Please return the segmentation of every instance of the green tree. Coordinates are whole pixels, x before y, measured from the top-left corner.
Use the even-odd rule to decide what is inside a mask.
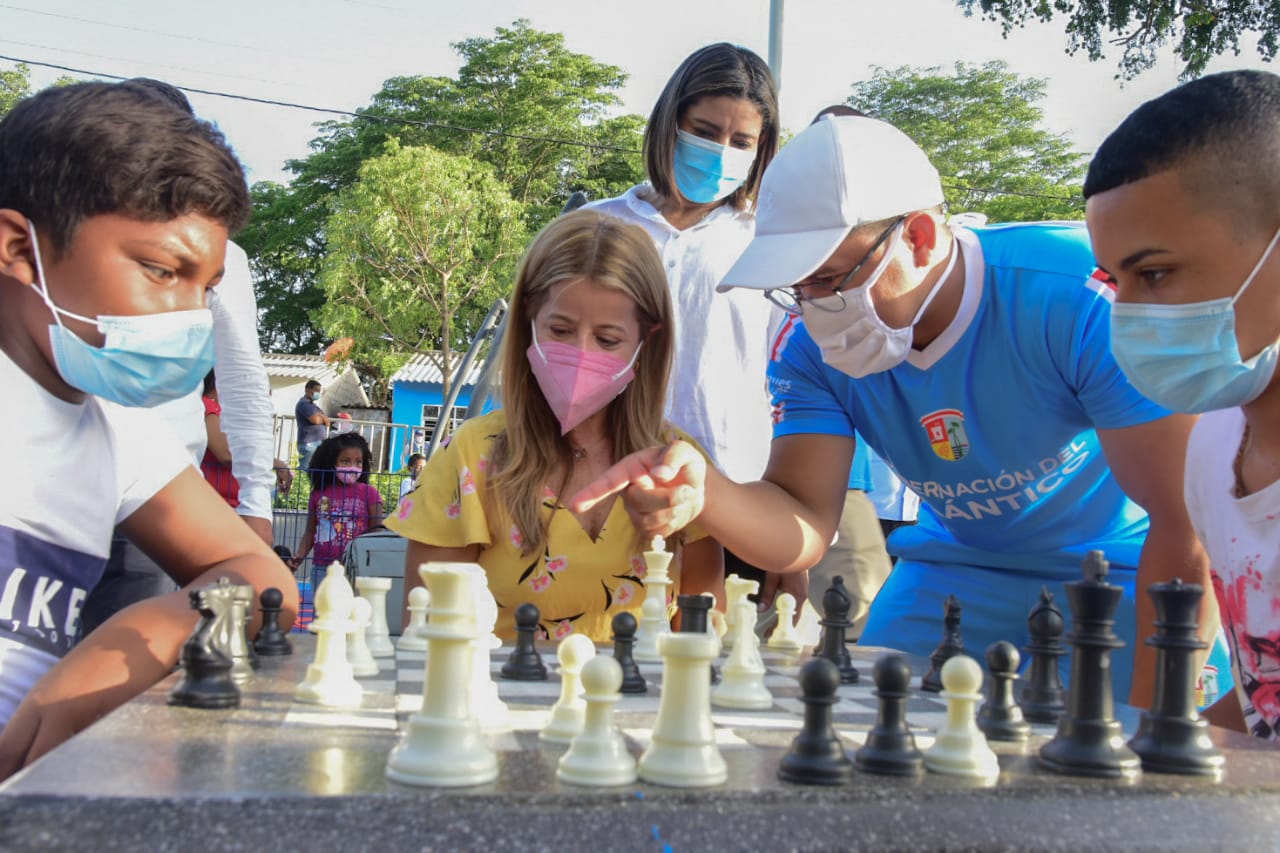
[[[16,63],[12,68],[0,70],[0,116],[7,114],[18,102],[32,93],[30,78],[30,67],[24,63]],[[63,75],[53,82],[52,86],[63,86],[77,81],[73,78]]]
[[[1015,27],[1023,26],[1030,18],[1046,22],[1060,15],[1066,17],[1067,52],[1073,54],[1082,49],[1093,62],[1103,57],[1105,42],[1122,48],[1118,76],[1131,79],[1154,64],[1159,48],[1171,43],[1183,64],[1181,75],[1184,80],[1201,75],[1210,59],[1227,51],[1239,56],[1241,36],[1251,31],[1258,34],[1257,53],[1269,62],[1275,57],[1280,41],[1280,5],[1274,0],[1076,0],[956,0],[968,15],[978,10],[983,18],[1001,23],[1005,37]]]
[[[326,230],[329,250],[320,282],[327,300],[321,311],[325,330],[334,337],[350,337],[355,341],[349,356],[374,378],[375,395],[385,401],[386,380],[415,353],[436,349],[446,384],[454,368],[454,350],[466,347],[493,299],[507,292],[516,262],[527,237],[520,206],[488,165],[423,146],[402,148],[392,140],[383,155],[365,161],[355,183],[337,196]]]
[[[260,275],[259,301],[264,305],[263,344],[314,350],[325,336],[309,319],[318,300],[316,286],[325,249],[324,225],[337,193],[355,181],[362,163],[380,154],[389,140],[397,140],[405,147],[425,145],[487,164],[522,209],[526,225],[533,231],[552,218],[574,190],[584,190],[592,199],[617,194],[644,177],[639,151],[644,119],[635,115],[610,116],[627,76],[620,69],[567,49],[562,34],[540,32],[521,19],[508,27],[498,27],[493,37],[468,39],[452,45],[464,61],[456,77],[398,77],[388,80],[359,116],[348,121],[322,123],[309,157],[286,164],[295,175],[286,188],[255,187],[255,216],[240,239]],[[271,304],[281,308],[271,315]]]
[[[1041,127],[1045,80],[1017,76],[999,61],[980,65],[956,64],[951,74],[939,67],[887,69],[876,67],[871,79],[853,84],[849,105],[900,128],[924,149],[940,172],[949,209],[953,212],[975,211],[994,221],[1022,221],[1083,218],[1084,203],[1080,193],[1086,164],[1064,135],[1055,135]]]

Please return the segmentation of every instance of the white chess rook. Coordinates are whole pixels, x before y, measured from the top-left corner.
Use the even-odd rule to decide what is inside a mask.
[[[613,724],[613,707],[621,698],[622,669],[614,658],[607,656],[596,656],[586,662],[582,668],[581,680],[585,690],[586,714],[583,729],[573,740],[568,751],[560,758],[556,774],[560,780],[584,786],[613,786],[630,784],[637,779],[636,761],[627,750],[625,739]]]
[[[758,590],[758,581],[743,581],[748,587],[745,595],[738,597],[735,606],[735,637],[732,651],[723,669],[722,682],[711,691],[711,702],[718,707],[752,710],[764,710],[773,707],[774,699],[764,682],[766,668],[759,652],[759,640],[754,630],[755,605],[746,597]]]
[[[395,647],[391,642],[387,614],[387,596],[392,586],[391,578],[373,577],[357,577],[355,584],[361,595],[370,602],[372,610],[372,620],[365,633],[367,646],[374,657],[394,657]]]
[[[641,779],[656,784],[678,787],[707,787],[722,784],[727,780],[727,767],[716,744],[710,706],[708,667],[716,655],[717,643],[703,633],[671,633],[661,637],[658,642],[664,663],[664,675],[660,702],[650,744],[641,757],[637,768]]]
[[[366,630],[372,618],[371,603],[367,599],[356,597],[353,603],[352,616],[354,628],[347,636],[348,646],[348,654],[354,676],[369,677],[378,675],[381,670],[367,645]]]
[[[646,568],[645,584],[646,597],[642,607],[642,616],[632,657],[639,662],[661,662],[662,656],[658,649],[658,637],[670,633],[670,624],[667,615],[667,591],[671,581],[668,570],[673,555],[662,549],[662,537],[655,537],[654,549],[642,553]]]
[[[563,639],[557,650],[561,682],[561,690],[559,698],[552,709],[549,721],[540,733],[540,739],[553,743],[570,744],[575,736],[582,731],[585,721],[586,704],[581,695],[581,671],[585,663],[596,656],[595,645],[587,636],[575,634]]]
[[[975,713],[977,703],[983,698],[980,692],[983,678],[982,670],[976,661],[964,655],[958,655],[949,659],[943,666],[940,674],[944,690],[939,694],[947,703],[947,721],[937,732],[934,745],[924,753],[924,763],[927,770],[941,774],[993,781],[999,776],[998,758],[988,745],[985,737],[976,724]]]
[[[496,755],[486,742],[471,709],[471,690],[458,688],[471,682],[472,644],[478,633],[474,617],[476,589],[471,571],[465,565],[429,563],[419,570],[434,599],[430,622],[423,630],[431,649],[427,658],[422,709],[410,717],[402,738],[389,757],[386,774],[392,781],[421,786],[457,787],[479,785],[495,780],[499,774]]]
[[[408,593],[408,608],[410,616],[409,623],[403,627],[401,636],[396,645],[397,649],[407,651],[427,651],[428,645],[425,634],[427,612],[430,605],[430,592],[423,587],[415,587]]]
[[[363,688],[354,678],[352,667],[347,658],[347,636],[355,627],[351,616],[354,604],[354,593],[346,578],[344,566],[335,562],[328,567],[325,578],[316,590],[315,598],[316,618],[307,626],[317,637],[315,661],[307,667],[304,679],[295,689],[295,699],[300,702],[338,707],[359,706],[363,697]]]

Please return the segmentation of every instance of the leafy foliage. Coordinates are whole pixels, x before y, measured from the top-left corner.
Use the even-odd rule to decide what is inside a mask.
[[[900,128],[924,149],[940,172],[949,209],[953,212],[981,212],[993,221],[1023,221],[1083,218],[1084,203],[1080,193],[1086,164],[1064,135],[1055,135],[1040,126],[1043,115],[1038,104],[1045,96],[1045,80],[1017,76],[999,61],[980,65],[956,64],[951,74],[939,67],[886,69],[877,67],[871,79],[854,84],[849,105]]]
[[[314,352],[326,335],[315,325],[316,309],[323,300],[316,286],[326,249],[325,225],[337,194],[355,182],[364,161],[380,155],[392,139],[406,148],[426,145],[488,165],[520,209],[531,232],[551,219],[574,190],[584,190],[592,199],[617,194],[644,177],[639,152],[644,119],[636,115],[609,116],[627,76],[620,69],[566,49],[563,35],[538,31],[522,20],[497,29],[493,38],[472,38],[452,45],[464,60],[456,77],[398,77],[390,79],[354,120],[322,123],[309,157],[287,164],[294,176],[287,187],[255,186],[255,218],[239,240],[253,259],[258,276],[264,346]]]
[[[354,184],[338,195],[326,228],[329,251],[320,282],[327,300],[320,312],[327,332],[335,337],[352,337],[351,359],[385,380],[375,387],[376,405],[384,401],[386,379],[414,353],[439,350],[447,395],[454,348],[472,338],[493,298],[506,294],[527,235],[521,207],[488,166],[469,158],[445,154],[427,146],[402,148],[393,140],[383,155],[365,161]]]
[[[1212,58],[1229,51],[1238,56],[1241,36],[1248,32],[1258,32],[1258,54],[1268,61],[1275,58],[1280,42],[1280,4],[1273,0],[1074,0],[956,0],[968,15],[978,10],[983,18],[1000,22],[1005,36],[1015,27],[1024,25],[1029,18],[1047,22],[1060,14],[1066,17],[1067,52],[1073,54],[1083,48],[1090,60],[1102,59],[1106,42],[1122,48],[1118,76],[1131,79],[1154,64],[1159,48],[1171,43],[1183,64],[1182,79],[1198,77]]]

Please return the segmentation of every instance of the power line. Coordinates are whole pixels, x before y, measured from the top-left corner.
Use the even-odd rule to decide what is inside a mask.
[[[185,86],[175,86],[185,92],[239,101],[388,123],[462,132],[478,135],[572,146],[590,149],[635,154],[643,153],[637,149],[572,140],[513,133],[489,129],[473,128],[425,120],[388,116],[300,104]],[[945,189],[1076,203],[1083,200],[1074,196],[1062,196],[1013,190],[967,186],[956,184],[942,184]],[[0,54],[0,60],[38,66],[71,73],[120,80],[130,79],[123,76]]]
[[[296,84],[291,84],[280,81],[269,80],[230,73],[225,73],[163,63],[147,61],[146,64],[158,67],[218,77],[222,77],[251,82],[285,86],[296,88]],[[12,44],[25,47],[33,47],[53,51],[67,52],[99,59],[104,59],[119,62],[134,62],[138,60],[124,58],[61,47],[57,47],[29,42],[0,38],[0,43]],[[97,76],[112,76],[108,75],[97,74]],[[82,72],[85,73],[96,74],[96,72]]]

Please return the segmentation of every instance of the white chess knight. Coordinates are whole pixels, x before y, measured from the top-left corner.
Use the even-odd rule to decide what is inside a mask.
[[[486,741],[471,708],[471,690],[458,688],[471,683],[473,644],[479,633],[474,615],[476,582],[468,564],[431,563],[418,569],[432,596],[431,620],[422,631],[430,647],[425,666],[423,708],[410,717],[402,738],[389,756],[386,773],[390,780],[412,785],[454,787],[478,785],[492,781],[498,777],[497,757]]]
[[[401,636],[396,645],[397,649],[404,651],[425,651],[428,647],[425,635],[427,612],[430,605],[430,592],[424,587],[414,587],[408,594],[408,608],[410,615],[410,622],[403,627]]]
[[[976,661],[964,655],[957,655],[948,660],[943,666],[940,674],[943,687],[940,697],[947,702],[947,721],[937,732],[934,745],[924,753],[925,768],[935,773],[994,781],[999,775],[998,758],[988,745],[985,737],[976,724],[975,713],[977,703],[981,701],[982,670]]]
[[[716,744],[710,705],[708,667],[717,654],[718,643],[704,633],[670,633],[659,638],[659,647],[663,656],[664,670],[661,699],[650,743],[638,762],[638,776],[646,782],[677,787],[704,787],[722,784],[727,780],[727,766]]]
[[[592,658],[582,666],[581,677],[586,705],[585,720],[582,731],[574,737],[568,751],[559,759],[556,776],[563,781],[586,786],[613,786],[630,784],[637,779],[636,761],[628,752],[625,740],[613,722],[613,707],[621,698],[622,669],[613,657],[600,655]]]
[[[561,641],[557,651],[561,681],[561,693],[551,712],[550,719],[539,735],[541,739],[553,743],[570,744],[572,740],[583,728],[585,721],[586,704],[581,695],[581,671],[585,663],[596,656],[595,644],[585,635],[573,634]]]
[[[363,598],[358,597],[354,599],[352,611],[353,630],[347,635],[348,655],[354,675],[358,677],[369,677],[378,675],[382,671],[367,645],[366,630],[372,619],[372,608],[370,602]]]
[[[673,555],[665,550],[665,542],[661,536],[655,536],[652,542],[650,550],[643,552],[642,557],[646,565],[645,586],[646,596],[641,609],[642,616],[632,656],[638,662],[660,662],[662,657],[658,649],[658,637],[671,633],[667,615],[667,590],[671,583],[669,568]]]
[[[316,654],[314,662],[307,667],[304,679],[295,690],[295,699],[300,702],[339,707],[359,706],[363,697],[363,688],[354,678],[352,667],[347,658],[347,636],[354,628],[355,624],[351,617],[355,598],[342,564],[334,562],[327,568],[326,576],[316,590],[315,599],[316,618],[309,624],[309,630],[317,635]]]
[[[754,630],[756,607],[747,597],[758,590],[758,581],[739,581],[746,593],[738,597],[734,606],[734,640],[731,654],[723,667],[722,682],[711,691],[711,703],[719,707],[752,710],[763,710],[773,707],[774,699],[764,682],[766,668],[759,653],[759,640]]]
[[[794,621],[796,608],[796,599],[789,593],[779,593],[775,600],[775,607],[777,615],[777,624],[767,642],[767,647],[784,652],[799,652],[804,645]]]
[[[497,603],[488,587],[486,572],[479,564],[470,564],[471,577],[475,586],[474,594],[476,602],[474,612],[477,635],[472,645],[473,655],[471,688],[472,694],[472,712],[486,734],[508,731],[511,727],[509,708],[501,699],[490,668],[490,651],[502,645],[500,640],[493,633],[498,617]]]
[[[391,578],[373,577],[357,577],[355,584],[361,595],[369,601],[372,612],[372,620],[365,633],[367,646],[374,657],[394,657],[395,648],[390,639],[389,626],[387,620],[387,595],[392,587]]]

